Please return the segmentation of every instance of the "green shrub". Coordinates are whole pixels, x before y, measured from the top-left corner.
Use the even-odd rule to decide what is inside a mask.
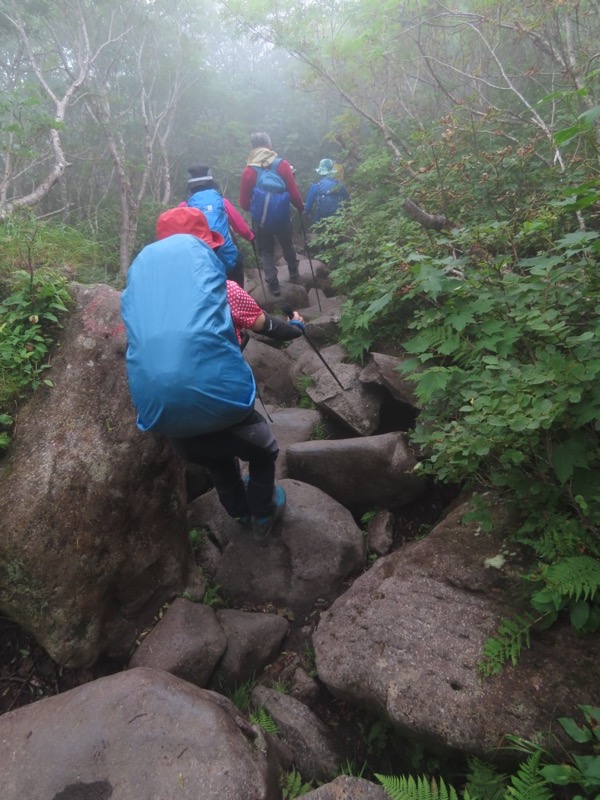
[[[5,449],[11,441],[10,431],[13,421],[14,410],[22,399],[42,385],[52,386],[52,381],[45,375],[50,366],[49,358],[52,344],[60,324],[60,317],[66,312],[70,299],[65,278],[47,269],[30,273],[19,271],[11,275],[11,293],[0,302],[0,394],[0,449]]]

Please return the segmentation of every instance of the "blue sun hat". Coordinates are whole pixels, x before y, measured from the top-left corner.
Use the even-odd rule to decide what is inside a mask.
[[[330,159],[326,158],[321,160],[318,167],[315,171],[322,176],[333,177],[336,171],[335,169],[334,162]]]

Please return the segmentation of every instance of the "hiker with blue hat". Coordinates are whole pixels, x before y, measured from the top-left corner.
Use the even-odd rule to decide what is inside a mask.
[[[305,207],[305,212],[311,223],[316,225],[320,220],[335,215],[343,203],[349,201],[349,194],[345,186],[336,176],[337,172],[336,167],[332,159],[324,158],[320,162],[315,171],[320,176],[319,180],[311,185],[306,198]]]

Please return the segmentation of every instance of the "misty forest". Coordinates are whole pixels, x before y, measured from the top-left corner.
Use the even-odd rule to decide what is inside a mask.
[[[0,507],[0,761],[11,764],[5,800],[95,800],[400,798],[407,800],[600,799],[600,380],[600,0],[0,0]],[[154,239],[157,216],[186,200],[190,165],[208,165],[222,194],[253,224],[239,202],[241,178],[256,131],[269,133],[273,150],[288,162],[305,201],[323,159],[331,159],[351,198],[320,223],[292,208],[293,241],[301,264],[299,284],[287,283],[280,265],[283,298],[268,295],[255,245],[240,239],[248,292],[266,311],[285,318],[285,299],[305,317],[305,337],[280,346],[252,335],[246,356],[277,434],[288,503],[279,534],[264,548],[248,543],[214,505],[206,474],[191,474],[160,437],[138,431],[127,391],[119,301],[131,262]],[[290,439],[293,413],[314,427],[302,438]],[[266,649],[268,623],[278,643],[247,667],[259,643]],[[152,729],[134,730],[139,715],[152,721]]]

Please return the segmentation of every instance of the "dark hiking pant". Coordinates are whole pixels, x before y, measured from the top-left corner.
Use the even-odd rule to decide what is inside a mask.
[[[220,500],[229,515],[233,517],[241,517],[249,514],[254,517],[270,516],[275,510],[274,495],[275,463],[279,452],[278,445],[266,420],[255,410],[243,421],[225,430],[187,438],[170,438],[176,452],[187,461],[207,467]],[[238,459],[248,462],[249,479],[246,487],[242,479]]]
[[[288,225],[274,233],[267,232],[260,228],[255,227],[257,246],[261,259],[266,281],[270,288],[278,287],[278,274],[275,262],[275,241],[278,241],[282,249],[284,258],[287,264],[290,277],[294,277],[298,270],[297,256],[292,239],[292,226],[291,221]]]

